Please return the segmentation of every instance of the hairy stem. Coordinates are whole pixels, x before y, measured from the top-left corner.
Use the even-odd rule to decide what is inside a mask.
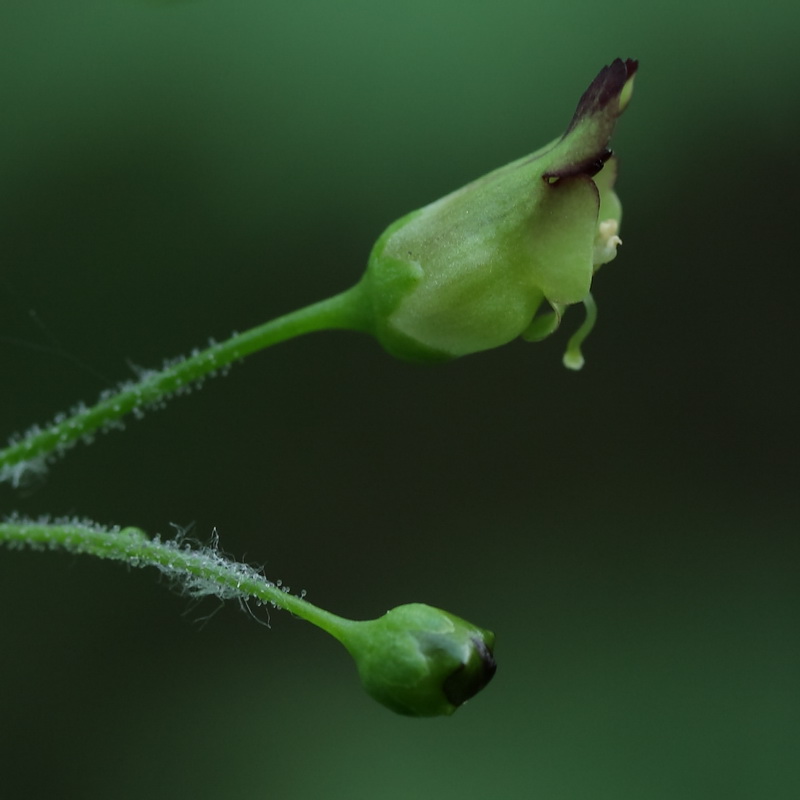
[[[361,621],[348,620],[323,610],[268,580],[253,567],[224,558],[214,543],[209,547],[197,547],[181,538],[164,542],[157,536],[152,539],[134,527],[106,529],[84,520],[29,520],[14,516],[0,523],[0,543],[16,549],[61,550],[119,561],[133,567],[153,566],[194,596],[214,595],[223,599],[254,599],[286,610],[326,631],[343,645],[355,661],[364,688],[374,699],[400,714],[415,716],[448,715],[483,688],[495,673],[494,634],[442,610],[418,603],[400,605],[377,619]]]
[[[283,316],[239,334],[156,371],[143,371],[138,381],[125,384],[115,391],[105,393],[94,406],[75,409],[70,415],[63,415],[43,428],[35,427],[0,452],[0,482],[7,479],[17,486],[27,469],[42,470],[47,457],[61,453],[80,439],[89,440],[94,432],[111,427],[122,417],[131,412],[140,414],[144,409],[156,405],[201,379],[251,354],[283,341],[311,332],[329,329],[369,330],[370,323],[360,284],[347,291]]]
[[[150,538],[142,531],[133,527],[106,529],[88,522],[76,520],[45,522],[12,517],[0,524],[0,542],[14,548],[62,550],[77,554],[89,554],[100,558],[123,562],[134,567],[152,566],[180,584],[185,591],[194,596],[212,595],[225,599],[256,599],[284,609],[324,630],[341,641],[356,623],[321,609],[300,597],[293,595],[267,579],[251,566],[227,559],[215,547],[199,548],[179,539],[162,541],[158,536]]]

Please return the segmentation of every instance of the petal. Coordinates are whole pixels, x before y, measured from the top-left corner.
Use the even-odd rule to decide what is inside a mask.
[[[600,200],[598,190],[591,178],[583,174],[547,183],[531,225],[530,234],[535,257],[534,278],[547,300],[553,303],[569,304],[581,302],[589,291],[593,273],[593,253]]]
[[[638,65],[636,61],[616,59],[611,65],[603,68],[581,98],[571,121],[563,137],[543,159],[546,163],[544,177],[550,179],[563,178],[581,174],[592,176],[598,173],[611,154],[608,146],[617,119],[627,105],[631,95],[634,77]]]
[[[600,207],[598,217],[600,221],[611,219],[615,220],[619,226],[621,222],[622,210],[620,199],[613,189],[618,171],[618,160],[613,155],[605,164],[601,172],[596,175],[593,179],[598,189],[600,197]]]

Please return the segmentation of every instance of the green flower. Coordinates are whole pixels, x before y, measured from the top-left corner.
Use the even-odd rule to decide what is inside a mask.
[[[375,620],[348,623],[344,631],[337,634],[354,659],[364,687],[373,698],[397,713],[412,716],[449,715],[488,684],[497,669],[493,655],[494,634],[442,610],[420,603],[398,606]]]
[[[637,61],[617,59],[599,73],[582,97],[564,135],[536,152],[494,171],[443,198],[398,220],[385,231],[374,247],[362,283],[372,300],[373,332],[390,353],[412,360],[444,360],[502,345],[520,336],[529,340],[538,340],[555,331],[567,305],[591,301],[589,294],[593,273],[616,256],[622,205],[613,190],[618,165],[607,148],[617,119],[630,100]],[[574,352],[569,366],[579,367]]]

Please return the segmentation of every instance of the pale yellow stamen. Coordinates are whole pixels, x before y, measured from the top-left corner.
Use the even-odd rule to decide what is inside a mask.
[[[622,244],[622,240],[618,235],[619,225],[615,219],[608,219],[598,223],[598,231],[595,238],[593,256],[593,263],[596,268],[603,264],[607,263],[615,258],[618,246]]]

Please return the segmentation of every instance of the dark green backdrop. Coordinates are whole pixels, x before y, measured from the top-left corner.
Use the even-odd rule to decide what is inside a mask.
[[[40,484],[19,492],[0,486],[1,512],[75,514],[163,533],[189,523],[203,540],[217,527],[223,546],[335,612],[368,618],[409,600],[437,604],[498,632],[496,682],[450,720],[396,718],[363,695],[345,651],[306,624],[274,612],[269,631],[231,605],[200,626],[215,604],[193,607],[147,572],[61,555],[0,551],[0,777],[9,798],[251,798],[379,800],[418,798],[541,798],[545,800],[786,800],[800,796],[800,624],[798,476],[798,160],[800,63],[794,3],[531,0],[370,2],[219,0],[173,3],[71,0],[4,0],[0,6],[0,420],[10,434],[130,376],[127,361],[147,366],[347,287],[359,277],[373,240],[392,219],[559,135],[590,78],[615,56],[640,58],[635,97],[617,132],[625,246],[595,284],[601,316],[579,375],[559,365],[566,334],[536,347],[519,343],[433,369],[395,363],[366,338],[340,333],[309,337],[260,355],[195,394],[72,453]]]

